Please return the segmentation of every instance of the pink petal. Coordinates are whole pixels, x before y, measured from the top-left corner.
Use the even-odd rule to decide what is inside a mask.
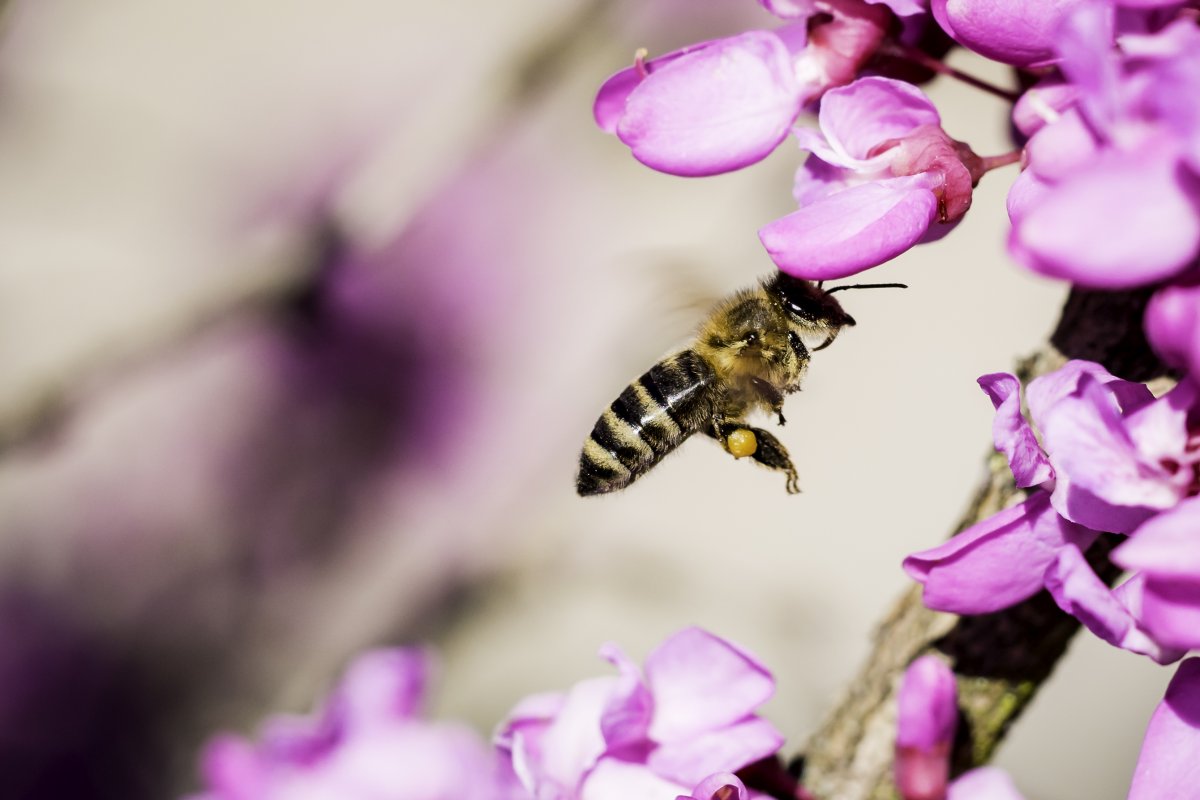
[[[1009,245],[1014,256],[1035,272],[1096,288],[1121,289],[1156,282],[1179,272],[1195,258],[1200,246],[1200,216],[1194,196],[1177,169],[1177,161],[1160,147],[1147,142],[1145,148],[1133,153],[1105,151],[1087,169],[1078,170],[1041,198],[1039,203],[1015,221]]]
[[[940,119],[936,108],[918,88],[906,82],[880,77],[866,77],[847,86],[831,90],[822,97],[819,118],[820,127],[831,147],[842,155],[847,162],[867,160],[876,146],[885,141],[902,138],[917,128],[925,125],[940,126]]]
[[[606,132],[615,134],[621,117],[623,116],[629,95],[650,74],[685,55],[703,50],[714,44],[717,40],[710,40],[688,46],[645,62],[640,68],[636,65],[622,70],[609,77],[600,88],[594,101],[593,114],[597,125]]]
[[[1166,471],[1142,457],[1117,410],[1112,392],[1092,379],[1084,377],[1076,394],[1064,398],[1044,413],[1039,421],[1055,472],[1057,481],[1052,500],[1059,513],[1074,521],[1093,529],[1127,533],[1157,509],[1171,507],[1180,498]]]
[[[1020,404],[1020,385],[1016,377],[1006,373],[995,373],[982,376],[977,381],[991,400],[997,411],[993,421],[993,436],[996,449],[1006,455],[1018,487],[1032,487],[1053,478],[1053,470],[1031,427],[1022,414]]]
[[[796,80],[788,47],[778,35],[764,31],[754,31],[722,40],[678,58],[650,74],[629,95],[615,132],[638,160],[660,171],[687,176],[709,175],[737,169],[765,158],[786,136],[802,102],[802,88]]]
[[[933,180],[926,174],[867,183],[838,192],[769,224],[759,231],[759,237],[774,262],[784,271],[797,277],[818,280],[846,277],[882,263],[903,252],[919,241],[936,217],[939,203],[932,191]]]
[[[1044,63],[1053,58],[1057,29],[1063,16],[1084,0],[1062,0],[1050,3],[1040,0],[1018,0],[1014,2],[999,0],[931,0],[932,12],[943,29],[959,43],[991,59],[1016,66],[1029,66]]]
[[[1062,610],[1076,617],[1092,633],[1114,646],[1147,656],[1159,663],[1168,663],[1179,658],[1183,653],[1161,645],[1140,629],[1129,605],[1122,601],[1129,592],[1119,593],[1109,589],[1096,575],[1078,547],[1070,546],[1062,549],[1053,565],[1046,572],[1046,586]]]
[[[733,772],[747,765],[778,752],[785,739],[767,720],[752,718],[731,726],[706,732],[688,739],[664,744],[652,751],[647,758],[647,763],[655,773],[688,786],[694,785],[710,774],[720,771]]]
[[[749,800],[749,795],[743,782],[735,774],[728,772],[720,772],[707,777],[699,783],[693,791],[691,796],[684,798],[677,798],[677,800]]]
[[[1012,117],[1014,126],[1027,136],[1031,136],[1047,125],[1055,122],[1069,108],[1075,104],[1079,95],[1078,88],[1057,78],[1048,78],[1043,80],[1023,93],[1014,106]]]
[[[805,19],[819,12],[817,0],[760,0],[761,5],[772,14],[787,19]]]
[[[942,545],[906,558],[902,566],[910,576],[924,585],[924,602],[928,608],[962,614],[977,614],[995,611],[1030,597],[1042,588],[1045,571],[1064,545],[1076,543],[1085,547],[1094,540],[1096,533],[1063,519],[1052,509],[1047,492],[1037,491],[1017,506],[1002,511],[964,531]]]
[[[637,666],[615,645],[610,643],[602,647],[600,655],[615,665],[620,672],[617,686],[606,704],[600,723],[602,732],[609,751],[645,741],[654,711],[654,700]]]
[[[1159,514],[1139,527],[1134,535],[1113,553],[1113,560],[1126,569],[1146,572],[1151,575],[1188,580],[1200,581],[1200,496],[1182,501],[1173,508]]]
[[[1081,170],[1088,169],[1099,153],[1099,148],[1093,128],[1075,106],[1064,110],[1056,121],[1043,127],[1032,136],[1026,146],[1025,157],[1030,171],[1041,179],[1052,182],[1060,181]]]
[[[665,779],[641,763],[619,761],[612,758],[602,758],[587,777],[578,794],[548,794],[548,798],[576,798],[580,800],[663,800],[678,796],[687,790],[684,785]]]
[[[761,663],[734,645],[699,628],[692,627],[680,631],[661,644],[647,658],[644,671],[655,701],[655,713],[650,732],[652,740],[662,743],[680,741],[728,725],[749,715],[774,693],[774,681],[770,673]],[[701,775],[686,782],[689,787],[700,779]]]
[[[979,767],[964,774],[953,782],[946,796],[946,800],[1025,800],[1005,771],[996,767]]]
[[[430,652],[418,648],[399,648],[370,651],[361,655],[351,664],[329,702],[330,710],[345,719],[346,723],[356,727],[392,723],[399,718],[408,718],[420,715],[432,660]]]
[[[1147,337],[1157,353],[1171,365],[1189,370],[1193,375],[1200,375],[1200,285],[1193,279],[1184,285],[1168,286],[1161,289],[1153,296],[1147,308],[1144,320]]]
[[[1031,381],[1026,389],[1026,396],[1033,422],[1040,426],[1051,408],[1063,399],[1077,393],[1085,376],[1105,387],[1121,413],[1127,414],[1155,400],[1154,396],[1145,385],[1116,378],[1100,365],[1094,362],[1081,360],[1072,360],[1054,372]]]
[[[1187,649],[1200,648],[1200,546],[1200,498],[1192,498],[1148,521],[1139,528],[1133,537],[1114,552],[1113,560],[1125,568],[1138,571],[1144,582],[1140,612],[1141,623],[1156,639],[1171,646]]]
[[[1128,800],[1163,800],[1167,798],[1195,798],[1200,784],[1200,758],[1195,757],[1200,750],[1200,659],[1192,658],[1180,664],[1161,702],[1152,715],[1134,773]]]
[[[916,660],[906,669],[897,698],[898,712],[896,745],[929,750],[939,745],[952,742],[957,723],[957,688],[954,674],[946,663],[936,656],[926,655]]]
[[[810,156],[797,170],[794,181],[793,194],[798,206],[803,207],[862,182],[853,172],[831,164],[815,156]]]

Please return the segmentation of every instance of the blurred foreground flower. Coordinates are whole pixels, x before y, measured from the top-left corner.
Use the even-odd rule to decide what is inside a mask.
[[[1181,19],[1156,33],[1122,34],[1118,21],[1127,19],[1102,3],[1080,4],[1053,33],[1061,69],[1073,93],[1059,109],[1054,102],[1042,105],[1045,125],[1034,132],[1026,149],[1028,165],[1011,188],[1008,204],[1013,227],[1009,248],[1017,259],[1036,272],[1099,288],[1124,288],[1161,281],[1185,270],[1200,252],[1200,119],[1191,105],[1179,99],[1200,94],[1200,33],[1193,20]],[[1055,96],[1064,99],[1061,88]]]
[[[691,794],[698,800],[745,797],[739,784],[724,784],[717,773],[730,773],[777,752],[783,739],[771,724],[755,715],[755,709],[775,691],[773,677],[758,661],[732,644],[697,628],[688,628],[672,636],[647,656],[644,673],[612,644],[602,648],[602,655],[618,668],[620,675],[584,680],[565,693],[540,694],[522,700],[501,727],[496,739],[524,787],[539,800],[603,800],[632,797],[671,798]],[[722,793],[724,786],[733,785],[737,794]]]
[[[192,800],[460,800],[500,800],[511,796],[494,755],[476,733],[456,723],[426,721],[420,717],[429,666],[428,654],[414,648],[365,652],[353,663],[319,712],[307,717],[279,716],[269,719],[263,727],[258,745],[233,735],[221,736],[209,744],[203,759],[203,772],[208,791]]]

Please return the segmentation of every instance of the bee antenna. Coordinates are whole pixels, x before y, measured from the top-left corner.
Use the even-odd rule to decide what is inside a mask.
[[[838,286],[825,291],[829,294],[842,290],[857,289],[882,288],[898,288],[905,289],[909,287],[905,284],[899,283],[882,283],[878,284],[862,284],[846,285]]]

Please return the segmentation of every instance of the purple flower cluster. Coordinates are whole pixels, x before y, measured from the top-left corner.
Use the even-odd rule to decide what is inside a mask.
[[[1200,115],[1186,98],[1200,96],[1200,36],[1190,4],[1176,0],[1069,0],[1047,4],[1030,0],[998,4],[990,0],[933,0],[930,10],[914,0],[873,5],[856,0],[763,0],[764,7],[788,21],[783,27],[697,44],[616,73],[600,90],[595,107],[597,123],[629,145],[635,157],[655,169],[681,175],[707,175],[744,167],[765,157],[793,130],[809,158],[797,174],[795,192],[799,210],[760,229],[760,239],[777,265],[790,274],[815,280],[846,276],[880,264],[931,237],[931,225],[957,222],[970,206],[972,188],[986,171],[1021,159],[1024,167],[1009,193],[1010,250],[1021,263],[1040,273],[1096,287],[1118,288],[1186,277],[1200,250]],[[1021,152],[983,159],[942,131],[936,108],[910,83],[864,75],[880,53],[905,55],[926,66],[934,59],[895,40],[896,30],[919,30],[928,12],[950,37],[985,56],[1045,76],[1014,103],[1013,124],[1030,140]],[[794,124],[799,113],[820,102],[820,133]]]
[[[909,557],[903,567],[922,584],[927,607],[962,614],[985,613],[1007,607],[1046,588],[1060,606],[1106,642],[1166,664],[1180,659],[1188,650],[1200,648],[1200,399],[1190,378],[1156,399],[1145,385],[1119,380],[1094,363],[1074,360],[1055,372],[1032,381],[1025,392],[1033,425],[1021,414],[1019,381],[1010,374],[985,375],[978,381],[997,409],[993,430],[996,448],[1007,456],[1016,484],[1030,490],[1022,502],[972,526],[944,544]],[[1113,552],[1113,560],[1133,574],[1113,589],[1097,576],[1083,554],[1103,531],[1129,537]],[[1177,742],[1181,725],[1191,731],[1191,747],[1200,746],[1199,704],[1185,710],[1172,735]],[[1165,797],[1148,777],[1130,797]],[[1142,759],[1161,758],[1149,737]],[[1187,668],[1175,680],[1188,683],[1194,670]],[[1173,770],[1159,770],[1162,780],[1174,780]],[[1181,687],[1179,697],[1196,697]]]
[[[783,742],[779,732],[754,712],[775,690],[772,676],[755,658],[736,646],[696,627],[674,634],[649,655],[643,671],[611,644],[601,654],[616,666],[619,674],[582,681],[566,692],[534,695],[520,702],[497,732],[494,749],[462,725],[424,720],[420,715],[428,670],[429,656],[417,649],[375,650],[357,658],[319,712],[309,717],[276,716],[266,723],[257,744],[229,734],[212,741],[202,761],[207,792],[193,800],[514,800],[600,800],[635,797],[688,800],[754,800],[765,796],[749,790],[733,772],[775,754]]]

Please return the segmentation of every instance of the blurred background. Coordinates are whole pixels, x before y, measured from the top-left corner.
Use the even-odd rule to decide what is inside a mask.
[[[623,494],[582,501],[572,487],[580,446],[598,415],[629,381],[685,339],[711,302],[773,270],[754,231],[792,209],[790,178],[801,157],[788,142],[763,164],[729,176],[690,181],[650,172],[591,124],[592,95],[642,45],[654,52],[772,22],[751,0],[521,0],[463,5],[372,0],[212,0],[205,2],[10,0],[3,11],[0,54],[0,797],[164,799],[196,787],[196,751],[218,729],[250,733],[269,711],[309,709],[353,653],[373,644],[431,641],[442,654],[436,714],[464,718],[486,735],[520,697],[609,671],[594,653],[613,640],[638,659],[673,630],[697,623],[752,650],[774,669],[780,689],[765,711],[797,749],[829,709],[866,654],[871,631],[906,584],[901,557],[943,540],[964,507],[990,449],[991,406],[973,381],[1035,349],[1053,326],[1064,288],[1022,274],[1004,258],[1004,196],[1015,167],[985,177],[969,216],[945,240],[915,249],[874,275],[912,288],[841,295],[859,325],[817,356],[779,436],[795,457],[804,494],[786,496],[782,476],[731,459],[708,440],[689,442]],[[1004,748],[1000,759],[1031,798],[1123,798],[1144,726],[1168,673],[1083,637]],[[950,133],[986,155],[1009,150],[1005,106],[971,89],[939,80],[928,87]],[[1004,72],[958,51],[953,63],[1004,82]]]

